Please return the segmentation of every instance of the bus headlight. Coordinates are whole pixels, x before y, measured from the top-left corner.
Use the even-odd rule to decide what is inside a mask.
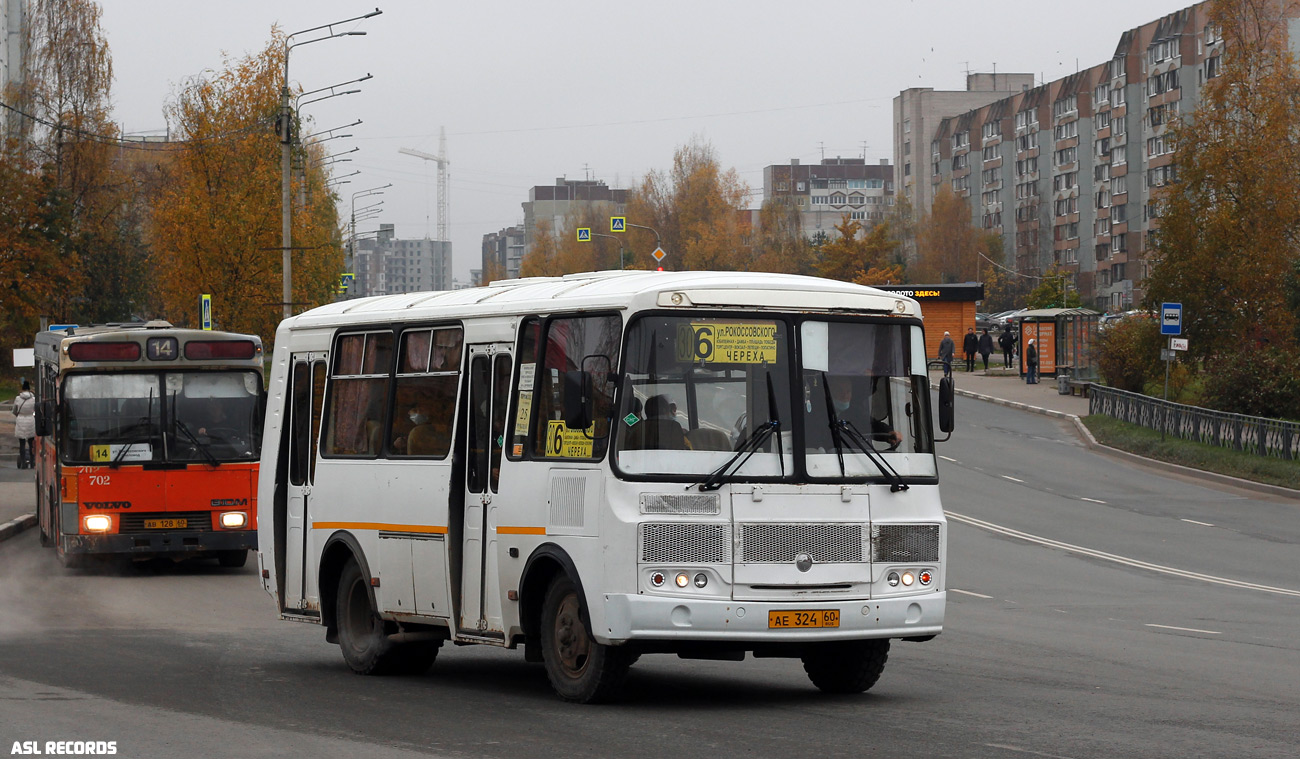
[[[899,584],[900,580],[898,572],[890,572],[887,578],[887,582],[891,587],[895,587]]]
[[[247,514],[243,512],[228,512],[220,514],[220,524],[225,529],[236,529],[243,528],[247,523]]]
[[[682,572],[676,575],[675,580],[676,585],[680,588],[686,588],[691,580],[686,573]]]
[[[102,533],[111,530],[112,521],[110,517],[106,515],[90,515],[83,518],[83,524],[86,531],[93,533]]]
[[[914,574],[910,571],[905,571],[902,575],[902,585],[909,587],[914,583],[915,579]]]

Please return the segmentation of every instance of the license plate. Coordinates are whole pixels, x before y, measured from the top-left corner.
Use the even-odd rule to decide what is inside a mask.
[[[840,610],[831,610],[803,610],[769,611],[769,629],[797,628],[839,628]]]
[[[187,527],[187,519],[181,518],[177,519],[148,519],[144,520],[144,527],[147,529],[182,529]]]

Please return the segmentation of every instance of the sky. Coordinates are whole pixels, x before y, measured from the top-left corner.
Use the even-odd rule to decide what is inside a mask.
[[[667,0],[639,4],[589,1],[233,0],[163,4],[138,0],[101,0],[103,28],[114,62],[114,118],[127,134],[164,134],[164,108],[187,79],[264,48],[275,24],[289,33],[350,19],[379,8],[383,14],[336,28],[367,33],[299,46],[290,55],[289,80],[308,92],[373,74],[355,93],[304,106],[313,130],[324,131],[363,120],[329,145],[333,154],[360,148],[335,165],[340,184],[340,217],[349,218],[355,193],[391,183],[382,195],[354,199],[358,209],[381,199],[380,215],[358,226],[359,233],[391,222],[400,238],[437,237],[436,164],[397,152],[404,147],[437,154],[439,127],[447,132],[449,228],[455,278],[465,281],[479,265],[482,235],[522,222],[529,188],[563,177],[599,179],[618,189],[635,186],[649,171],[669,169],[675,149],[702,139],[752,188],[751,207],[761,203],[763,167],[796,158],[805,163],[836,156],[891,160],[892,100],[904,88],[964,89],[966,71],[1030,72],[1046,82],[1110,59],[1122,32],[1187,6],[1181,0],[1091,0],[1085,3],[1031,0],[826,0],[810,5],[784,0]]]

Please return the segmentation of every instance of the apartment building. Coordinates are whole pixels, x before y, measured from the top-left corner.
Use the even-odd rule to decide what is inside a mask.
[[[524,225],[516,225],[483,236],[482,246],[481,271],[493,272],[507,279],[518,278],[525,248]]]
[[[25,71],[27,0],[0,0],[0,97],[4,94],[10,84],[21,82]],[[0,118],[0,124],[5,128],[0,131],[0,135],[11,133],[16,127],[16,114],[8,112]]]
[[[594,207],[601,216],[622,215],[627,201],[627,190],[609,188],[603,180],[568,180],[562,177],[556,179],[554,184],[534,186],[529,191],[529,200],[522,204],[524,215],[524,256],[531,252],[538,222],[543,220],[556,236],[571,233],[567,226],[566,220],[570,213],[581,207]]]
[[[381,224],[376,238],[356,240],[353,262],[354,282],[347,295],[348,299],[388,294],[452,289],[452,247],[450,242],[425,239],[396,239],[393,224]]]
[[[803,234],[811,238],[823,233],[829,240],[839,235],[835,228],[846,214],[869,228],[883,220],[892,212],[894,203],[894,171],[887,159],[880,159],[879,164],[867,164],[864,158],[837,158],[823,158],[819,164],[802,164],[799,159],[791,159],[790,164],[770,165],[763,169],[764,202],[778,201],[795,207],[798,211]]]
[[[1168,124],[1199,106],[1203,84],[1219,74],[1224,40],[1207,19],[1208,3],[1199,3],[1123,33],[1111,59],[1071,75],[938,120],[924,139],[928,144],[923,173],[914,179],[918,197],[923,186],[931,197],[944,184],[969,202],[974,225],[1003,236],[1005,265],[1035,277],[1057,266],[1065,270],[1085,304],[1104,310],[1124,310],[1142,301],[1141,284],[1148,274],[1147,253],[1159,224],[1156,200],[1177,174],[1167,133]],[[906,128],[895,122],[896,141]]]

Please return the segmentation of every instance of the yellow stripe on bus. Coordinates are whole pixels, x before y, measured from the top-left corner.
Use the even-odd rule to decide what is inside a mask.
[[[449,530],[445,526],[411,525],[365,522],[316,522],[311,526],[315,529],[341,529],[364,530],[377,530],[399,532],[435,534],[446,534]]]
[[[546,535],[546,527],[516,526],[501,526],[496,528],[497,534],[532,535]]]

